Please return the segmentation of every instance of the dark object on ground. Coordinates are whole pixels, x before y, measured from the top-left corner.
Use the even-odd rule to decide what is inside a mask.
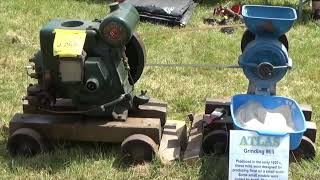
[[[205,24],[216,25],[218,23],[218,19],[214,18],[210,18],[204,17],[203,20],[204,25]]]
[[[164,23],[174,26],[185,26],[188,22],[196,5],[192,0],[152,0],[144,1],[146,0],[126,0],[126,3],[129,3],[133,5],[138,11],[140,15],[141,20]]]
[[[223,6],[219,6],[215,8],[214,7],[213,15],[222,16],[226,16],[230,18],[234,18],[235,20],[242,19],[241,12],[241,5],[237,4],[238,5],[234,5],[230,8],[227,7],[227,5]]]
[[[233,18],[229,18],[226,16],[225,16],[221,18],[216,18],[204,17],[203,19],[203,23],[213,25],[227,25],[234,21],[234,19]]]
[[[242,21],[243,19],[241,15],[241,5],[233,5],[231,9],[227,7],[229,3],[227,4],[221,7],[221,5],[214,8],[213,15],[215,17],[204,17],[203,19],[203,23],[213,25],[227,25],[233,22],[236,22],[243,23]],[[225,33],[230,34],[234,33],[235,29],[236,28],[228,27],[223,27],[225,28],[221,28],[221,32]],[[220,19],[219,17],[217,18],[216,16],[220,16]]]
[[[227,25],[229,23],[230,19],[224,17],[220,19],[218,18],[203,18],[203,23],[211,25]]]
[[[231,34],[235,32],[235,28],[229,27],[224,27],[226,28],[221,28],[221,30],[220,31],[227,34]]]
[[[320,9],[319,9],[315,10],[315,12],[313,14],[313,19],[315,20],[319,20],[320,18]]]
[[[236,21],[235,18],[229,18],[226,16],[223,17],[219,19],[220,18],[203,18],[203,23],[215,26],[222,26],[229,25],[231,22]],[[231,34],[234,33],[235,29],[235,27],[223,27],[219,30],[223,33]]]

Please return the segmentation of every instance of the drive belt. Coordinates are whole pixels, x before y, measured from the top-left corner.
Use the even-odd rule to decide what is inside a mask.
[[[150,63],[145,65],[145,66],[154,67],[161,67],[178,68],[196,68],[213,69],[211,68],[218,69],[223,69],[227,68],[231,69],[238,68],[242,68],[238,65],[232,65],[214,64],[165,64]]]
[[[154,36],[165,35],[177,33],[189,32],[200,31],[205,31],[222,28],[236,28],[245,27],[245,25],[243,24],[232,24],[228,25],[218,25],[206,27],[194,28],[175,29],[175,28],[169,30],[165,30],[152,32],[139,32],[139,35],[143,36],[141,37]]]

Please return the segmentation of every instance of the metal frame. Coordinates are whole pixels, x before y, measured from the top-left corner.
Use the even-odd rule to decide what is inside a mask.
[[[216,131],[223,130],[227,132],[233,128],[230,111],[230,99],[217,99],[207,98],[205,108],[205,114],[194,117],[189,131],[188,138],[188,144],[183,156],[183,160],[191,164],[198,161],[204,154],[203,147],[204,140],[206,136],[212,132]],[[291,151],[290,154],[296,156],[291,158],[291,160],[299,160],[305,158],[310,158],[314,157],[315,149],[314,145],[316,141],[317,128],[315,122],[311,122],[312,112],[311,106],[306,105],[302,105],[301,108],[307,122],[307,129],[305,133],[304,132],[304,137],[307,137],[308,141],[303,140],[298,149]],[[222,108],[226,110],[226,115],[222,119],[214,121],[213,126],[209,130],[204,128],[203,127],[207,117],[217,108]],[[228,150],[228,148],[225,149]],[[227,151],[224,152],[227,153]]]
[[[166,121],[167,111],[167,104],[157,100],[151,99],[149,103],[143,105],[129,113],[129,117],[124,121],[116,121],[109,117],[89,117],[78,114],[57,114],[40,111],[31,105],[28,104],[28,100],[23,102],[23,113],[16,113],[9,124],[9,139],[17,131],[24,128],[31,129],[35,131],[41,135],[41,139],[44,139],[48,143],[55,142],[56,140],[79,141],[98,142],[121,143],[130,136],[136,134],[142,134],[149,137],[159,146],[164,125]],[[58,103],[59,107],[54,107],[57,109],[71,109],[73,108],[63,101]]]

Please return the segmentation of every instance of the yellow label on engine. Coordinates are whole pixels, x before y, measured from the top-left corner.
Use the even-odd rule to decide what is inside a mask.
[[[54,56],[67,57],[75,57],[82,54],[83,48],[85,42],[86,36],[86,31],[84,30],[72,30],[60,29],[56,29],[54,30],[55,36],[53,47],[53,54]]]

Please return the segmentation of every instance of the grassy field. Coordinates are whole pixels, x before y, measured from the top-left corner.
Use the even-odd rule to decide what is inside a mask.
[[[181,161],[169,166],[162,166],[157,158],[149,164],[133,166],[121,163],[121,157],[118,146],[112,146],[88,144],[78,144],[66,147],[58,146],[55,151],[30,158],[10,158],[5,150],[6,136],[0,135],[0,179],[225,179],[227,175],[227,166],[224,158],[208,157],[190,167]],[[90,20],[103,17],[106,13],[106,7],[103,0],[8,0],[0,0],[0,121],[7,124],[14,113],[22,111],[21,104],[21,99],[25,93],[25,88],[32,80],[26,76],[25,67],[30,57],[39,49],[39,30],[51,18],[78,18]],[[137,89],[147,89],[151,96],[169,102],[169,118],[183,120],[188,113],[199,113],[204,111],[205,97],[226,97],[245,92],[247,87],[247,80],[241,70],[232,69],[220,70],[208,70],[187,68],[183,69],[175,68],[168,69],[146,67],[141,79],[137,84]],[[185,32],[176,32],[154,36],[146,36],[142,35],[152,32],[160,32],[180,29],[146,23],[140,23],[137,31],[141,33],[147,49],[147,62],[152,63],[189,63],[236,64],[237,58],[240,54],[240,41],[244,28],[237,29],[234,34],[228,35],[216,30]],[[306,15],[301,22],[297,23],[288,34],[290,46],[290,54],[294,64],[294,68],[278,85],[278,94],[296,99],[300,103],[311,104],[314,112],[313,120],[318,121],[320,114],[320,77],[319,54],[318,50],[320,46],[320,27]],[[290,164],[290,179],[318,179],[320,175],[320,155],[319,150],[314,160]],[[218,1],[208,1],[197,6],[187,28],[208,27],[202,23],[202,17],[210,14],[213,6]],[[284,1],[279,0],[270,2],[279,5],[295,6],[296,1],[290,0]],[[255,0],[243,1],[243,3],[260,3]]]

